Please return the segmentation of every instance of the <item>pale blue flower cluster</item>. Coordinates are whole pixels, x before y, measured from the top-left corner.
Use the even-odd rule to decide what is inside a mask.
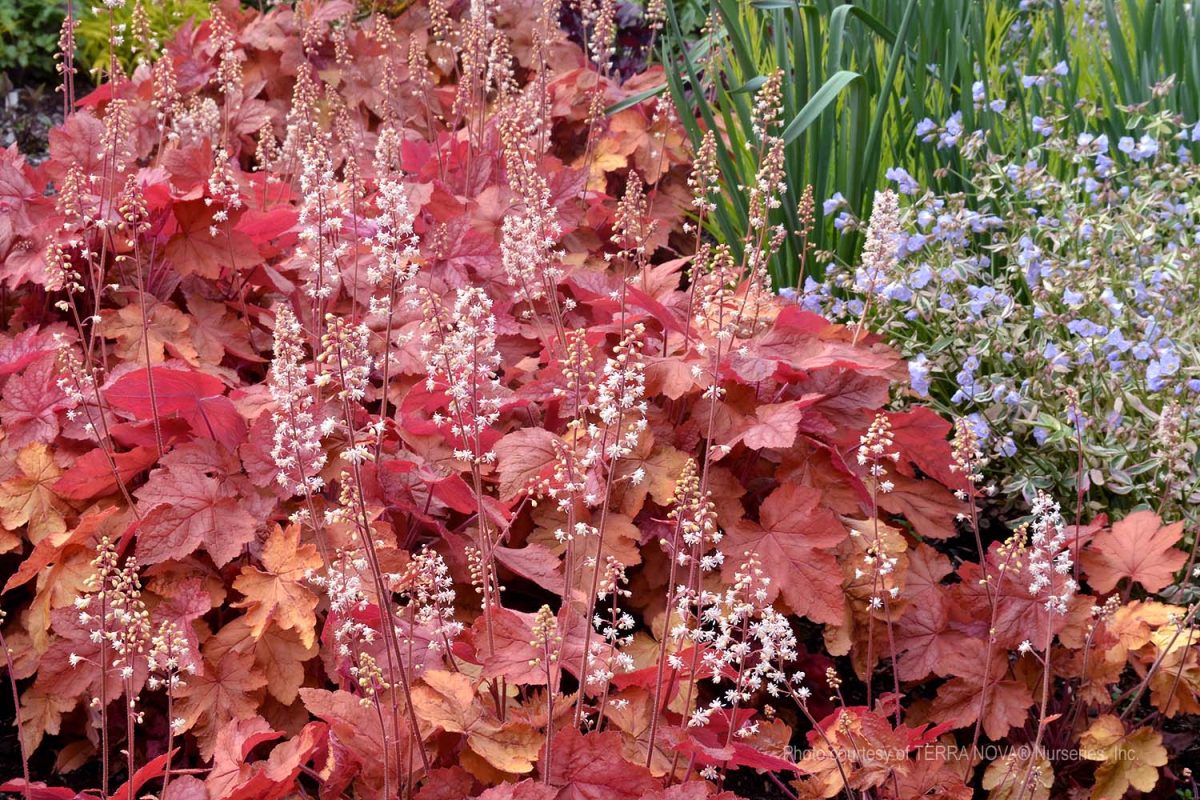
[[[1085,463],[1082,478],[1090,498],[1119,496],[1131,505],[1158,502],[1163,447],[1157,432],[1161,412],[1169,403],[1188,422],[1200,408],[1200,356],[1196,308],[1200,306],[1200,174],[1193,159],[1200,123],[1165,115],[1138,117],[1138,128],[1112,138],[1101,131],[1067,134],[1064,113],[1047,102],[1040,113],[1022,117],[1008,110],[1004,122],[1029,125],[1031,145],[1011,154],[989,152],[986,131],[966,131],[960,111],[941,121],[922,119],[914,129],[919,142],[958,157],[969,191],[941,194],[926,189],[904,168],[892,167],[885,176],[904,199],[894,263],[874,267],[868,282],[854,265],[829,264],[823,281],[809,278],[794,299],[807,308],[844,322],[863,322],[897,346],[908,358],[912,401],[928,402],[949,416],[967,418],[989,451],[998,474],[1007,477],[1006,488],[1032,499],[1041,488],[1073,496],[1081,444]],[[862,230],[838,194],[824,204],[839,231]],[[1014,106],[1010,98],[990,98],[981,81],[971,88],[975,107],[1001,114]],[[1062,62],[1040,74],[1023,76],[1021,84],[1033,93],[1067,76]]]

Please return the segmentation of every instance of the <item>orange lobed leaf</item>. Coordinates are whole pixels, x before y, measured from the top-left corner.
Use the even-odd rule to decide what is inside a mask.
[[[548,476],[557,455],[557,447],[563,446],[562,440],[552,432],[539,428],[524,428],[505,435],[493,448],[496,454],[500,483],[499,496],[501,500],[507,500],[527,491],[540,480]]]
[[[503,724],[487,715],[473,681],[463,673],[435,670],[422,674],[422,682],[412,688],[414,707],[419,717],[434,726],[448,732],[465,734],[468,747],[495,769],[505,773],[522,774],[532,771],[545,737],[528,724],[517,722]]]
[[[749,552],[757,557],[772,580],[768,590],[770,602],[779,595],[793,612],[818,622],[836,624],[841,622],[844,603],[839,565],[831,550],[847,538],[846,529],[834,514],[821,504],[821,492],[806,486],[786,484],[777,489],[761,503],[759,523],[744,519],[728,531],[719,548],[726,554],[723,575],[728,580],[744,559],[744,553]]]
[[[1168,758],[1161,733],[1149,727],[1142,727],[1128,733],[1120,719],[1114,715],[1109,714],[1096,718],[1080,738],[1081,755],[1086,759],[1102,762],[1096,771],[1095,780],[1091,795],[1092,800],[1121,800],[1131,787],[1140,792],[1150,792],[1158,782],[1159,767],[1167,766]]]
[[[193,731],[197,736],[202,756],[207,760],[212,758],[217,748],[217,737],[223,727],[232,720],[249,719],[257,715],[267,681],[265,675],[255,667],[253,654],[228,649],[214,661],[206,645],[203,669],[199,674],[189,676],[185,685],[179,691],[176,708],[179,715],[184,721],[184,729]]]
[[[66,531],[65,515],[67,508],[52,488],[63,473],[55,462],[46,444],[33,443],[20,450],[16,458],[17,475],[0,484],[0,525],[8,532],[27,525],[27,536],[35,545],[48,536]],[[0,553],[15,546],[10,539],[10,546],[4,547],[6,539],[0,537]]]
[[[1150,593],[1160,592],[1173,582],[1175,574],[1187,561],[1187,553],[1173,547],[1182,537],[1183,521],[1164,526],[1158,514],[1148,510],[1134,512],[1113,525],[1111,529],[1098,533],[1082,556],[1081,561],[1090,585],[1098,592],[1107,593],[1115,588],[1120,580],[1127,579],[1139,583]]]
[[[267,625],[273,622],[281,629],[296,631],[305,647],[312,647],[315,637],[317,596],[304,584],[310,572],[321,567],[323,562],[313,544],[300,545],[300,526],[291,524],[286,528],[275,526],[264,545],[261,556],[262,569],[246,565],[233,583],[233,588],[245,595],[245,599],[232,603],[234,607],[247,609],[246,619],[255,638],[261,637]]]

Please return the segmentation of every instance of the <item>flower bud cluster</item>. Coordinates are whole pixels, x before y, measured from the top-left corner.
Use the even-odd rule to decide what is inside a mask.
[[[281,305],[277,307],[274,340],[274,354],[268,378],[269,389],[275,405],[271,416],[274,425],[272,455],[278,472],[277,481],[294,494],[318,493],[325,484],[320,474],[327,459],[320,440],[332,430],[333,420],[318,418],[316,398],[304,352],[304,335],[299,322],[288,306]]]
[[[458,290],[454,306],[448,320],[438,317],[430,320],[423,338],[426,349],[426,386],[430,392],[441,388],[448,397],[449,418],[435,414],[435,423],[448,425],[458,444],[454,452],[455,459],[476,465],[495,462],[495,453],[484,444],[484,432],[499,420],[502,390],[499,375],[501,360],[496,341],[496,321],[489,296],[480,287],[467,287]]]
[[[1039,493],[1033,505],[1033,520],[1029,528],[1028,541],[1027,571],[1030,577],[1028,588],[1030,594],[1044,601],[1045,608],[1053,615],[1065,615],[1079,585],[1072,577],[1073,559],[1069,548],[1065,524],[1058,504],[1044,493]]]

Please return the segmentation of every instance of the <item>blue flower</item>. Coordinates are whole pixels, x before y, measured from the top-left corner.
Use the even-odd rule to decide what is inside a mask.
[[[842,193],[836,192],[832,197],[824,201],[822,205],[823,214],[826,216],[845,205],[846,201]]]
[[[900,236],[901,240],[897,252],[897,257],[902,259],[919,251],[926,245],[928,237],[922,234],[917,233],[906,237]]]
[[[928,397],[931,380],[931,369],[926,355],[922,353],[918,355],[908,363],[910,382],[913,390],[922,397]]]
[[[803,308],[814,313],[821,313],[825,299],[829,297],[830,291],[827,284],[817,281],[811,276],[807,276],[805,281],[799,301]]]
[[[962,119],[962,115],[961,111],[957,111],[946,121],[945,130],[938,138],[938,148],[950,148],[957,145],[959,138],[963,132]]]
[[[1123,353],[1128,352],[1132,345],[1125,337],[1119,328],[1113,328],[1108,334],[1105,341],[1105,346],[1118,353]]]
[[[1166,350],[1149,364],[1145,372],[1150,373],[1151,369],[1159,375],[1173,375],[1180,370],[1180,355],[1174,350]]]
[[[1069,331],[1077,336],[1087,338],[1106,334],[1106,329],[1087,318],[1073,319],[1066,324]]]
[[[917,290],[925,288],[933,278],[933,272],[930,266],[926,263],[922,263],[913,273],[910,277],[909,282],[910,286]]]
[[[1166,382],[1164,379],[1175,374],[1179,370],[1180,362],[1178,354],[1169,348],[1148,364],[1146,371],[1146,379],[1149,388],[1154,391],[1162,390]]]
[[[1039,446],[1044,445],[1049,436],[1049,431],[1045,428],[1037,425],[1033,430],[1034,437]]]
[[[981,391],[977,383],[974,369],[978,367],[978,359],[974,356],[970,356],[965,364],[956,374],[955,379],[959,388],[952,397],[952,402],[960,404],[973,399]]]
[[[1003,99],[993,99],[988,105],[988,106],[992,112],[999,113],[1003,112],[1006,108],[1006,101]]]
[[[1066,76],[1069,72],[1069,68],[1066,61],[1058,61],[1053,68],[1053,73],[1060,76]]]
[[[1141,161],[1154,157],[1158,152],[1158,142],[1148,134],[1144,134],[1139,140],[1136,147],[1130,153],[1131,158],[1136,161]]]
[[[995,289],[989,286],[976,287],[968,285],[967,290],[971,300],[968,304],[968,309],[973,317],[979,317],[983,312],[986,307],[992,303],[996,296]]]
[[[815,314],[823,314],[824,308],[820,297],[815,295],[805,295],[802,299],[800,305],[805,310]]]
[[[1069,369],[1071,362],[1069,354],[1060,350],[1053,342],[1048,342],[1043,349],[1042,356],[1048,361],[1051,368],[1057,370],[1064,370]]]
[[[920,137],[923,141],[928,142],[932,140],[932,134],[937,130],[937,125],[930,118],[926,117],[916,124],[915,131],[916,136]]]
[[[916,180],[902,167],[891,167],[885,173],[885,179],[897,183],[897,189],[901,194],[910,195],[914,195],[919,191],[920,187]]]

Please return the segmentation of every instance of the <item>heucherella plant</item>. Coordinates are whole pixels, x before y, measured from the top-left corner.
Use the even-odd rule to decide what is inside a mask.
[[[1069,136],[1064,114],[1033,118],[1041,143],[1012,155],[992,151],[984,131],[964,132],[956,119],[918,125],[918,134],[938,148],[956,149],[965,164],[969,193],[941,195],[923,191],[908,175],[893,171],[890,179],[908,200],[897,210],[891,189],[879,194],[868,227],[861,265],[829,264],[824,283],[810,279],[799,293],[800,304],[879,334],[908,355],[912,392],[905,400],[928,402],[946,415],[965,418],[975,429],[1002,494],[1020,495],[1032,503],[1039,489],[1079,500],[1074,519],[1138,505],[1186,510],[1195,501],[1195,446],[1187,434],[1200,400],[1194,309],[1200,287],[1195,278],[1199,205],[1193,189],[1200,171],[1192,156],[1200,125],[1166,113],[1142,117],[1120,138],[1090,133]]]

